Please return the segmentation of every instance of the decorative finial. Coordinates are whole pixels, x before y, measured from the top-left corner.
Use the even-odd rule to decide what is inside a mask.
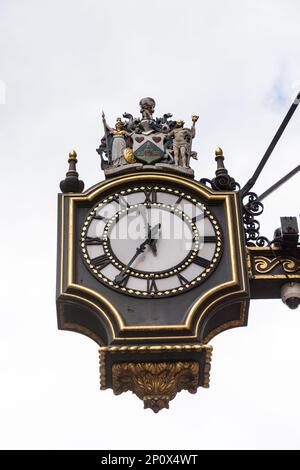
[[[76,160],[77,163],[77,154],[75,150],[74,149],[70,151],[69,154],[69,159],[72,160]]]
[[[215,159],[217,163],[216,177],[217,176],[221,174],[227,174],[227,171],[224,165],[224,159],[223,150],[219,147],[217,147],[215,151]]]
[[[76,171],[77,155],[76,151],[74,149],[69,152],[69,157],[68,161],[69,165],[69,169],[67,173],[66,174],[66,178],[60,182],[60,188],[63,193],[80,193],[84,190],[84,185],[83,181],[78,179],[78,172]]]
[[[216,176],[213,180],[209,181],[213,190],[220,191],[234,191],[238,186],[234,179],[229,175],[227,170],[224,165],[224,159],[223,150],[218,146],[215,151],[215,159],[217,163],[217,169],[215,173]],[[208,181],[204,179],[199,181],[204,183],[204,184]]]

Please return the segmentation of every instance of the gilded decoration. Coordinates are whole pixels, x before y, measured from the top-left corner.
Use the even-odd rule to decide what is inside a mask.
[[[112,384],[113,392],[118,395],[124,392],[131,391],[139,397],[144,403],[144,408],[150,408],[156,413],[164,408],[169,408],[169,401],[175,398],[176,394],[184,389],[192,393],[196,393],[199,383],[199,363],[194,362],[160,362],[156,363],[150,362],[135,363],[131,362],[115,363],[112,367]]]
[[[281,265],[282,269],[287,273],[294,273],[300,270],[300,260],[292,257],[283,257],[269,258],[264,256],[255,257],[254,263],[255,265],[255,269],[257,272],[262,274],[271,272],[276,266]]]
[[[209,388],[210,376],[211,363],[213,347],[207,344],[181,344],[179,345],[151,345],[111,346],[104,346],[99,349],[100,382],[100,387],[102,391],[108,388],[107,381],[107,363],[106,365],[107,354],[131,353],[135,355],[146,354],[150,353],[153,354],[161,353],[163,354],[185,352],[205,353],[204,366],[203,383],[200,384],[205,388]]]
[[[275,229],[273,240],[260,235],[260,223],[257,217],[264,211],[262,200],[300,170],[299,166],[259,196],[251,191],[300,100],[300,92],[252,176],[242,188],[225,167],[223,151],[219,146],[215,152],[215,177],[195,179],[191,161],[199,159],[193,147],[199,115],[192,115],[191,123],[172,118],[171,112],[155,117],[155,100],[148,96],[139,101],[140,117],[126,112],[111,122],[102,111],[104,134],[97,149],[106,181],[94,185],[83,193],[84,185],[77,170],[77,155],[74,149],[69,154],[67,176],[61,181],[58,205],[58,260],[57,295],[58,327],[82,333],[99,343],[100,381],[102,390],[111,388],[116,396],[129,390],[144,402],[144,408],[151,408],[156,414],[170,403],[181,390],[196,394],[198,387],[209,387],[212,347],[207,344],[214,336],[230,328],[246,325],[250,298],[280,298],[291,309],[298,308],[300,300],[300,254],[299,231],[296,217],[281,217],[281,227]]]
[[[101,167],[107,176],[109,170],[122,170],[128,165],[138,163],[145,165],[154,165],[157,163],[161,163],[179,170],[187,170],[186,173],[190,175],[193,173],[190,167],[191,158],[197,160],[197,152],[192,150],[192,141],[195,137],[196,133],[196,126],[199,116],[194,114],[192,117],[192,122],[191,126],[185,126],[184,120],[172,120],[172,113],[166,113],[161,117],[154,117],[156,103],[154,99],[150,97],[145,97],[139,101],[141,117],[135,117],[131,114],[127,112],[123,113],[123,121],[121,117],[117,117],[113,128],[107,122],[104,112],[102,112],[102,121],[104,129],[104,135],[99,145],[97,151],[101,158]]]

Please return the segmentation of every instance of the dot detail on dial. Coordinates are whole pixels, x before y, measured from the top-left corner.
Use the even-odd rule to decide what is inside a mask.
[[[132,295],[147,297],[161,297],[181,293],[201,283],[214,269],[222,253],[222,233],[218,222],[211,212],[198,200],[191,195],[177,189],[157,185],[155,186],[136,186],[113,194],[100,201],[89,213],[83,225],[80,244],[84,260],[91,272],[103,283],[121,292]],[[193,245],[188,255],[181,262],[169,269],[165,269],[158,272],[144,272],[131,266],[126,269],[126,265],[114,253],[111,246],[109,236],[113,227],[119,222],[120,218],[125,217],[133,211],[139,209],[142,205],[148,208],[168,211],[174,215],[180,217],[189,227],[193,236]],[[208,260],[198,256],[201,238],[196,225],[196,221],[182,210],[175,204],[166,204],[155,199],[151,199],[149,195],[151,191],[170,194],[177,197],[181,201],[185,201],[194,205],[203,212],[204,216],[212,228],[214,234],[204,238],[215,247],[213,254]],[[100,237],[91,237],[88,231],[94,219],[102,220],[104,226]],[[103,208],[114,201],[118,201],[119,206],[111,217],[107,218],[98,215]],[[148,195],[145,202],[130,205],[126,201],[126,196],[146,192]],[[103,253],[97,257],[91,258],[88,248],[89,245],[101,246]],[[124,282],[118,284],[115,280],[119,275],[106,274],[106,268],[110,265],[110,270],[124,275]],[[160,287],[161,281],[175,278],[177,285],[166,288]],[[186,274],[191,266],[201,266],[201,272],[191,277]],[[137,288],[126,284],[129,278],[132,285],[134,279],[138,280],[144,280],[144,288]]]

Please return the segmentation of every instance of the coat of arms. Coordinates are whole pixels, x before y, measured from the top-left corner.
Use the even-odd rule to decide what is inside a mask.
[[[162,133],[154,133],[149,135],[137,134],[133,134],[132,138],[133,142],[133,153],[136,159],[146,164],[152,164],[157,162],[163,159],[164,155],[164,143],[165,135]]]
[[[195,124],[198,119],[197,115],[192,116],[192,124],[191,128],[184,127],[184,121],[180,120],[172,120],[172,114],[168,113],[164,114],[162,118],[154,118],[155,102],[153,98],[147,97],[140,100],[140,108],[141,118],[134,118],[132,114],[124,113],[122,118],[117,118],[114,129],[107,124],[104,113],[102,115],[105,134],[97,151],[100,154],[102,162],[102,169],[106,169],[110,167],[122,167],[129,164],[136,163],[140,163],[146,165],[152,165],[158,163],[165,163],[174,165],[175,167],[190,168],[190,158],[197,159],[197,154],[192,149],[192,140],[195,136]]]

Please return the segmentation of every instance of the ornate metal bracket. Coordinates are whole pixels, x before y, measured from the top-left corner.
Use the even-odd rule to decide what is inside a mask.
[[[265,237],[261,237],[259,232],[260,224],[256,218],[258,216],[262,214],[264,208],[262,203],[258,200],[258,196],[253,192],[248,192],[242,196],[242,204],[243,220],[245,232],[245,239],[247,246],[266,246],[270,244],[269,240]],[[217,163],[217,169],[215,173],[216,174],[215,178],[211,180],[206,178],[201,179],[200,183],[205,185],[209,184],[214,191],[234,191],[240,189],[240,185],[229,175],[227,170],[224,165],[224,157],[222,149],[218,147],[215,152],[215,159]]]
[[[121,346],[100,347],[100,374],[101,390],[112,388],[116,395],[129,391],[137,395],[144,403],[144,408],[150,408],[156,413],[164,408],[169,408],[169,402],[182,390],[187,390],[191,393],[196,393],[198,387],[208,388],[210,374],[212,351],[212,346],[205,344],[183,344],[179,345]]]
[[[259,248],[255,247],[248,247],[248,262],[249,276],[251,288],[251,298],[255,299],[268,298],[283,298],[281,291],[282,287],[287,284],[295,283],[300,285],[300,248],[296,248],[295,251],[289,253],[278,245],[273,241],[272,246]]]
[[[169,408],[169,401],[175,398],[176,394],[183,390],[187,390],[191,393],[196,393],[199,385],[199,363],[195,361],[190,362],[160,362],[156,363],[150,362],[135,363],[131,362],[117,363],[112,366],[112,378],[113,392],[117,395],[130,390],[140,398],[144,403],[144,408],[150,408],[156,413],[164,408]]]
[[[255,218],[263,213],[264,207],[262,203],[258,201],[258,197],[255,192],[250,192],[244,195],[242,200],[243,216],[243,220],[245,232],[246,244],[249,246],[265,246],[270,244],[269,240],[265,237],[260,236],[260,222]]]

